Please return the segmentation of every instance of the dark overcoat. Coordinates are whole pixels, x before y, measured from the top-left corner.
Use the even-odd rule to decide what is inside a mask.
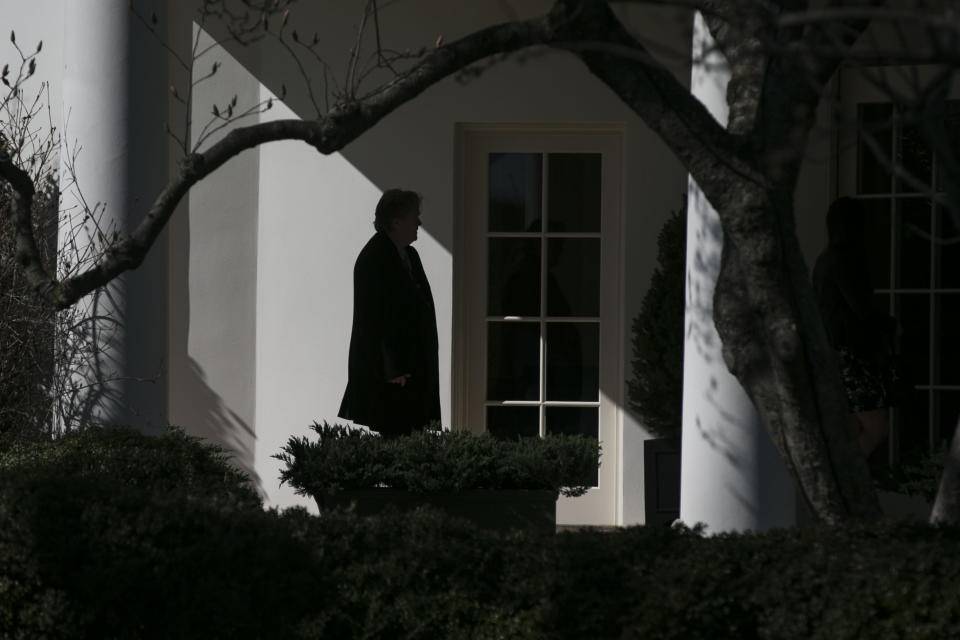
[[[352,332],[349,350],[348,383],[338,415],[389,436],[403,434],[440,419],[438,365],[438,342],[435,309],[431,291],[417,251],[409,246],[404,249],[409,259],[410,270],[404,265],[397,247],[385,233],[379,231],[367,243],[358,256],[354,270],[354,298]],[[408,373],[410,377],[404,387],[387,381]]]

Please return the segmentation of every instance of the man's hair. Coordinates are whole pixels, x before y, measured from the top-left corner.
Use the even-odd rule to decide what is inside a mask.
[[[422,198],[417,192],[399,189],[390,189],[384,192],[376,207],[374,225],[376,231],[389,232],[392,221],[419,209]]]

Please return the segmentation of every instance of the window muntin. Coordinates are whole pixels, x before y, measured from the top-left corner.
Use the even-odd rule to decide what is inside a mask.
[[[857,176],[855,197],[861,200],[872,222],[867,230],[868,264],[878,307],[898,320],[897,351],[904,366],[910,390],[893,414],[893,460],[927,451],[952,436],[960,405],[960,378],[955,361],[960,348],[954,329],[960,325],[960,243],[945,243],[941,240],[959,237],[951,216],[916,181],[943,192],[944,180],[936,155],[927,148],[916,128],[909,125],[891,103],[879,102],[858,104]],[[946,125],[956,155],[960,155],[960,101],[948,102]],[[888,169],[890,157],[915,180]]]

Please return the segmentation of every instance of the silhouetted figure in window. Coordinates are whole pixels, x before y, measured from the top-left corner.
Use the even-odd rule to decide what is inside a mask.
[[[384,193],[376,208],[374,226],[377,231],[360,252],[354,268],[354,303],[352,333],[350,342],[348,383],[338,415],[374,429],[386,438],[408,434],[440,419],[438,368],[438,341],[434,301],[418,253],[410,244],[416,240],[420,221],[420,196],[416,192],[392,189]]]
[[[838,353],[846,395],[852,412],[862,451],[868,456],[887,438],[889,431],[888,409],[890,402],[885,377],[890,368],[890,318],[874,309],[872,288],[868,271],[865,241],[866,216],[858,202],[852,198],[842,197],[833,202],[827,213],[828,246],[818,258],[813,273],[813,283],[829,342]]]

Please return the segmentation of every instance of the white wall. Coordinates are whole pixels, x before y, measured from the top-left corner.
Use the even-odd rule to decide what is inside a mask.
[[[352,272],[357,253],[373,232],[372,214],[382,190],[339,154],[324,156],[302,142],[287,141],[260,147],[260,165],[257,326],[257,464],[273,503],[285,505],[297,502],[290,487],[276,487],[281,464],[273,458],[291,435],[307,435],[312,421],[344,422],[336,417],[344,388],[352,314]],[[445,262],[449,273],[449,255],[423,232],[417,244],[432,283],[443,282],[442,266]],[[294,118],[288,107],[280,104],[269,113],[271,118]]]
[[[422,192],[424,232],[417,244],[436,298],[440,342],[442,417],[449,426],[450,398],[453,218],[453,135],[456,122],[624,122],[628,123],[626,206],[627,257],[624,318],[628,332],[656,260],[656,233],[669,211],[677,207],[685,185],[685,175],[663,146],[619,100],[570,55],[542,51],[527,59],[505,61],[465,84],[449,78],[395,112],[333,157],[323,159],[311,147],[295,142],[266,145],[260,151],[257,323],[256,464],[272,502],[285,505],[294,500],[289,491],[272,488],[278,464],[270,458],[290,435],[303,432],[312,420],[335,420],[345,382],[352,299],[351,270],[357,253],[372,233],[372,212],[381,191],[396,186]],[[447,41],[473,28],[512,17],[503,4],[472,7],[473,13],[440,1],[396,5],[381,14],[381,29],[390,46],[417,46],[443,34]],[[268,117],[312,116],[312,106],[279,51],[265,49],[257,59],[247,50],[231,50],[276,93],[281,82],[287,85],[289,113],[276,106]],[[623,523],[642,520],[642,425],[626,415],[622,451],[626,484],[619,513]],[[348,48],[355,6],[331,17],[326,6],[323,26]],[[666,17],[644,24],[650,32],[683,34],[686,22]],[[306,6],[291,13],[290,25],[302,34],[312,32]],[[623,335],[624,359],[629,358],[629,334]],[[534,12],[531,3],[523,3],[524,15]],[[642,23],[640,12],[633,12],[632,19]]]
[[[291,434],[303,433],[312,420],[334,420],[346,379],[346,353],[350,328],[352,260],[372,232],[372,209],[382,190],[399,185],[424,194],[424,228],[418,246],[436,297],[441,349],[442,414],[449,423],[450,401],[453,218],[453,131],[456,122],[626,122],[626,215],[623,361],[629,360],[629,326],[638,309],[656,261],[656,232],[685,189],[685,172],[650,131],[570,54],[538,50],[503,62],[466,83],[450,77],[403,107],[333,157],[323,157],[300,143],[276,143],[239,156],[197,187],[171,221],[169,261],[170,420],[232,449],[239,466],[256,474],[271,505],[304,502],[277,486],[277,462],[271,458]],[[255,46],[215,49],[205,57],[204,70],[215,58],[223,65],[215,80],[199,89],[192,112],[197,123],[209,111],[211,102],[237,93],[240,104],[288,88],[287,106],[279,105],[264,117],[314,117],[315,111],[285,52],[266,41]],[[381,7],[381,33],[386,46],[398,49],[431,45],[440,34],[448,41],[486,24],[535,15],[549,7],[549,1],[472,3],[469,7],[437,0],[419,0]],[[347,3],[294,5],[289,24],[308,38],[315,29],[323,35],[320,49],[335,76],[343,76],[344,52],[353,44],[361,0]],[[670,63],[685,83],[689,20],[679,15],[623,5],[616,11],[639,31],[676,48]],[[619,518],[626,523],[642,519],[642,425],[625,411],[622,456],[625,479]],[[62,2],[45,0],[44,21],[38,20],[38,4],[2,0],[3,16],[21,17],[42,35],[62,14]],[[188,53],[194,2],[168,4],[170,41],[180,54]],[[44,56],[56,57],[57,34],[45,37]],[[170,59],[170,82],[183,82],[184,72]],[[177,102],[170,100],[171,127],[179,121]],[[26,23],[18,35],[21,42],[31,38]]]
[[[3,18],[3,29],[0,35],[0,67],[9,63],[11,82],[20,66],[20,57],[9,38],[11,31],[15,32],[17,43],[25,54],[34,53],[39,42],[43,42],[42,50],[37,58],[36,74],[24,87],[25,97],[32,100],[40,90],[42,82],[49,82],[49,93],[50,119],[59,132],[63,130],[61,113],[63,52],[62,47],[64,28],[62,0],[36,0],[29,2],[18,0],[0,0],[0,14]],[[46,130],[47,114],[46,109],[36,123]]]
[[[259,153],[248,150],[196,185],[170,221],[168,358],[170,363],[169,403],[170,421],[231,451],[235,464],[250,474],[262,489],[266,480],[255,462],[256,440],[256,309]],[[196,142],[204,125],[210,121],[213,102],[223,105],[236,94],[239,106],[255,105],[260,99],[260,83],[224,49],[214,46],[201,63],[205,74],[215,60],[222,65],[215,80],[197,86],[191,115],[193,124],[192,142]],[[171,23],[177,31],[170,36],[182,52],[188,52],[197,33],[189,12],[171,14]],[[185,96],[188,77],[183,72],[174,78],[180,93]],[[172,119],[171,126],[181,135],[185,130],[185,121]],[[200,46],[205,48],[213,44],[209,36],[200,32]],[[172,162],[183,155],[171,145]],[[208,145],[222,137],[226,130],[209,139]],[[254,117],[241,123],[249,125],[258,121]]]

